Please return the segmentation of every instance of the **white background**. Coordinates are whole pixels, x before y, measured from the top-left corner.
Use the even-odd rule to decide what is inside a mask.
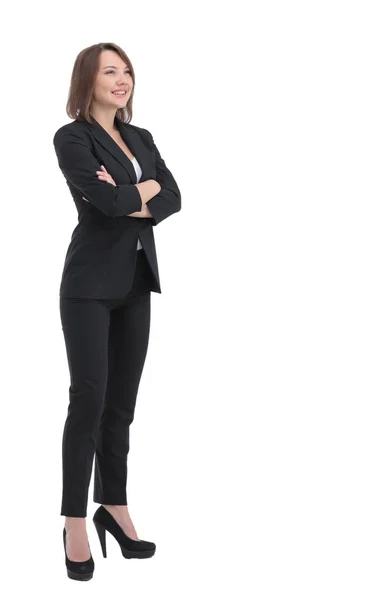
[[[18,598],[34,593],[43,598],[116,598],[177,600],[227,598],[258,600],[373,600],[373,361],[374,357],[373,280],[373,23],[371,2],[349,1],[158,2],[80,2],[11,4],[1,25],[2,73],[1,116],[1,287],[2,405],[0,447],[1,499],[2,596]],[[163,294],[153,293],[150,342],[131,431],[128,488],[129,510],[139,537],[157,542],[156,555],[149,561],[124,560],[116,541],[108,534],[108,559],[103,559],[93,522],[92,476],[86,524],[95,565],[94,580],[85,584],[67,579],[62,541],[61,490],[61,443],[68,402],[69,375],[59,311],[59,286],[66,250],[77,221],[76,209],[58,165],[52,142],[55,131],[70,120],[64,113],[72,69],[77,53],[94,43],[115,41],[129,54],[136,72],[133,124],[148,128],[182,192],[182,210],[154,228]]]

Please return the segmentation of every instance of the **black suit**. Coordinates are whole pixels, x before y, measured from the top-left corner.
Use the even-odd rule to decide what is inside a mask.
[[[178,187],[147,130],[122,122],[116,118],[116,123],[123,138],[140,164],[143,172],[139,182],[154,178],[160,183],[162,190],[147,203],[153,218],[128,217],[130,213],[141,210],[141,199],[136,185],[136,175],[133,165],[118,145],[96,120],[93,124],[76,121],[62,127],[55,134],[54,143],[60,167],[66,179],[79,213],[79,222],[73,233],[66,257],[60,290],[60,313],[70,372],[69,403],[62,444],[63,480],[61,515],[86,518],[88,493],[93,460],[95,454],[94,503],[127,505],[127,457],[129,449],[129,427],[133,420],[139,384],[147,352],[150,326],[150,291],[161,293],[153,231],[154,226],[181,208],[181,197]],[[118,185],[113,185],[98,179],[97,174],[102,163]],[[144,249],[136,250],[139,237]]]
[[[157,180],[162,190],[147,203],[153,218],[140,218],[126,216],[141,209],[142,205],[133,164],[110,135],[92,116],[93,124],[76,120],[61,127],[55,134],[53,140],[59,166],[64,175],[78,211],[78,224],[72,234],[72,238],[66,254],[60,289],[60,296],[91,298],[123,298],[130,289],[134,274],[137,252],[137,241],[139,237],[154,277],[152,291],[161,293],[158,265],[153,230],[154,226],[181,209],[181,195],[175,179],[162,158],[148,130],[126,123],[115,117],[115,122],[123,139],[137,159],[142,169],[142,175],[138,183],[151,179]],[[96,173],[103,164],[116,183],[116,186],[99,179]]]

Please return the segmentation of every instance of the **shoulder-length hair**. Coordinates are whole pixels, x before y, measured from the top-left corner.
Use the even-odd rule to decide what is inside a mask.
[[[135,86],[135,76],[132,64],[126,53],[117,45],[113,43],[99,43],[86,48],[79,53],[75,61],[72,73],[66,109],[68,116],[79,121],[84,121],[92,123],[89,115],[95,81],[99,69],[100,57],[103,50],[111,50],[117,52],[121,59],[126,63],[129,68],[133,83],[133,87],[131,95],[128,100],[126,106],[117,110],[116,115],[123,122],[129,123],[132,118],[132,105]]]

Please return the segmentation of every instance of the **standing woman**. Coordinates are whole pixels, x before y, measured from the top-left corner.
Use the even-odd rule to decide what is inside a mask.
[[[67,106],[67,115],[74,120],[58,129],[53,138],[57,159],[78,211],[78,223],[73,232],[64,263],[60,289],[60,312],[70,374],[69,402],[62,442],[62,461],[63,481],[61,515],[65,516],[63,535],[67,573],[73,579],[87,580],[93,576],[94,566],[86,530],[88,490],[95,456],[93,501],[100,504],[93,518],[104,556],[106,556],[106,530],[115,537],[125,558],[146,558],[154,555],[155,544],[138,538],[128,511],[126,490],[130,424],[133,420],[138,388],[147,352],[150,326],[150,291],[161,293],[153,227],[181,209],[181,195],[175,179],[162,158],[148,130],[131,124],[135,79],[133,67],[126,53],[114,43],[101,43],[80,51],[74,64]]]

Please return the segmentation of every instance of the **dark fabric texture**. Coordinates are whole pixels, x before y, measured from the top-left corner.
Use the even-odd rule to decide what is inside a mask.
[[[110,299],[93,299],[60,297],[60,312],[70,374],[69,400],[68,411],[63,433],[62,451],[63,482],[61,515],[80,517],[86,517],[89,484],[91,479],[93,460],[95,455],[94,501],[103,504],[127,504],[126,484],[127,480],[127,457],[129,449],[129,427],[133,420],[138,390],[148,347],[150,324],[150,291],[152,284],[152,274],[142,249],[137,252],[137,263],[131,291],[124,298]]]
[[[121,136],[143,169],[139,184],[153,178],[161,185],[161,191],[147,203],[153,218],[142,218],[128,215],[141,210],[142,203],[139,191],[136,186],[137,176],[132,162],[111,136],[92,116],[92,124],[76,120],[59,128],[54,135],[53,142],[59,166],[75,203],[78,214],[78,223],[72,233],[64,262],[60,286],[60,296],[105,299],[123,297],[129,292],[134,273],[138,238],[141,243],[153,275],[151,291],[161,293],[161,289],[153,227],[181,209],[181,194],[177,184],[154,142],[152,134],[147,130],[115,118],[115,124]],[[96,172],[101,170],[102,164],[115,181],[116,186],[99,179]]]

